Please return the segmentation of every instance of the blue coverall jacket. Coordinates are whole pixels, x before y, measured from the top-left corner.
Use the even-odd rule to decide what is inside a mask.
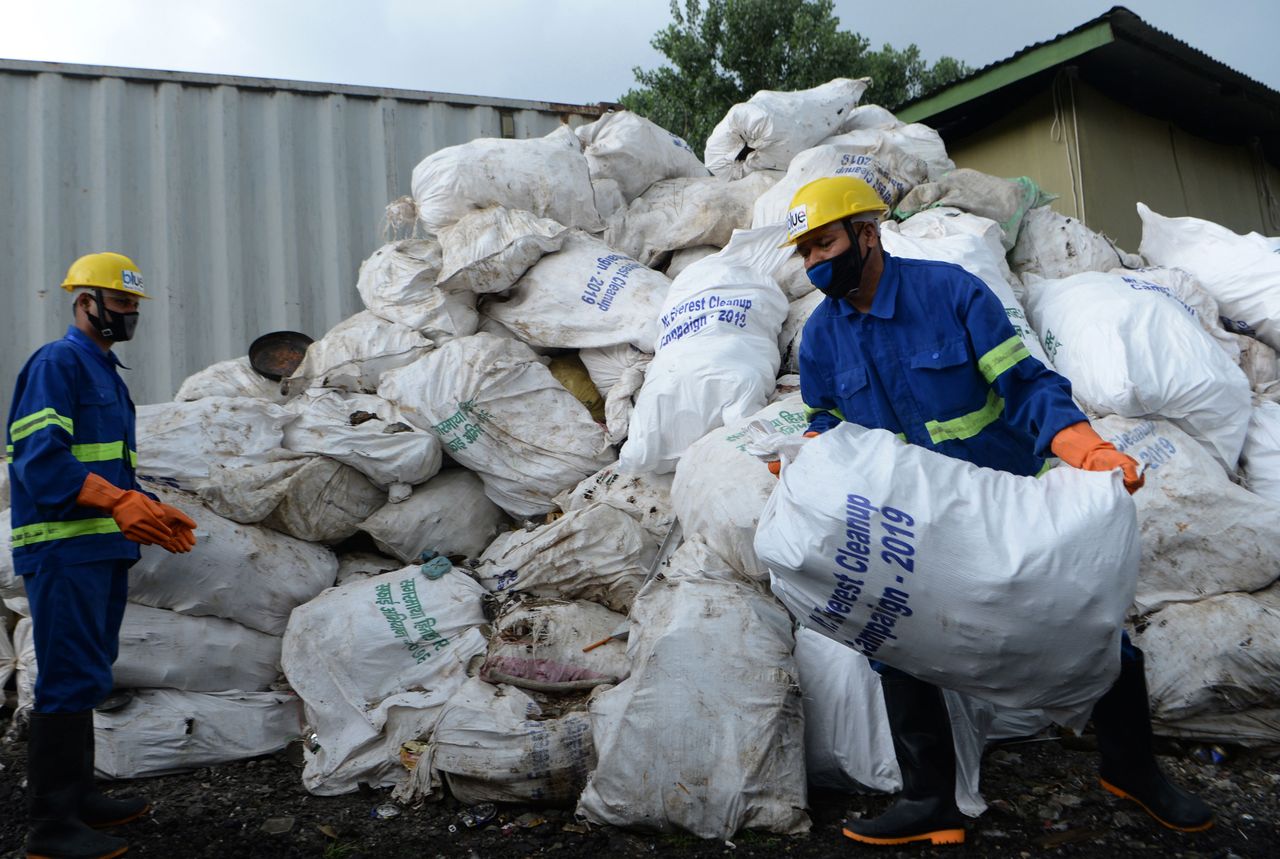
[[[896,433],[909,442],[978,465],[1022,475],[1037,475],[1043,468],[1053,437],[1066,426],[1087,420],[1071,399],[1070,382],[1032,357],[1011,325],[1000,302],[981,280],[954,264],[892,257],[885,252],[883,272],[869,313],[863,314],[844,301],[827,298],[813,311],[804,328],[799,354],[801,390],[813,431],[822,432],[843,420]]]
[[[46,565],[120,560],[135,561],[139,558],[139,544],[124,538],[112,516],[76,504],[76,498],[90,470],[123,490],[139,489],[136,479],[135,409],[118,371],[119,358],[99,348],[89,337],[71,325],[63,338],[43,346],[30,358],[19,374],[8,420],[7,451],[10,463],[12,543],[15,572],[24,575],[37,573]]]

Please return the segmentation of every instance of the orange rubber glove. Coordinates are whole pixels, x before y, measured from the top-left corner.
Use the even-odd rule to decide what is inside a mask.
[[[162,506],[139,491],[123,491],[95,473],[89,473],[77,497],[77,503],[110,514],[126,538],[144,545],[163,544],[173,540],[173,532],[167,524]]]
[[[776,460],[767,463],[767,467],[770,473],[775,477],[779,477],[781,472],[782,464],[781,460]],[[811,438],[816,437],[820,434],[817,432],[806,432],[804,435],[805,438]]]
[[[1115,446],[1100,437],[1086,420],[1065,428],[1055,435],[1050,445],[1052,453],[1068,465],[1085,470],[1108,471],[1119,468],[1123,471],[1125,488],[1132,494],[1144,485],[1145,479],[1139,474],[1138,463],[1131,457],[1116,450]]]
[[[181,511],[170,505],[159,503],[163,513],[165,521],[173,533],[173,540],[161,544],[164,548],[173,553],[186,553],[192,550],[197,542],[194,533],[196,523]]]

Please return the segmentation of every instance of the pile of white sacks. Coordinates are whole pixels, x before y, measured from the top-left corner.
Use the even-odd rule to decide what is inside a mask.
[[[364,309],[317,340],[281,386],[255,375],[245,359],[222,362],[186,380],[174,402],[138,408],[139,474],[199,523],[197,547],[188,556],[149,548],[132,573],[116,685],[139,690],[124,708],[97,716],[101,768],[113,776],[169,771],[262,754],[301,737],[306,753],[303,780],[319,794],[392,786],[406,800],[439,795],[445,786],[464,801],[562,802],[591,821],[726,839],[742,827],[790,834],[807,829],[806,784],[891,790],[899,784],[877,679],[862,657],[769,580],[786,547],[755,536],[768,503],[770,521],[781,515],[774,490],[799,480],[817,445],[779,483],[754,454],[753,439],[799,437],[806,425],[795,368],[803,324],[819,300],[794,256],[777,248],[792,193],[805,182],[833,174],[867,179],[898,216],[883,227],[884,244],[895,255],[955,262],[980,277],[1003,304],[1030,352],[1071,379],[1078,400],[1104,435],[1148,467],[1134,527],[1116,535],[1114,569],[1083,547],[1073,581],[1117,575],[1098,653],[1111,653],[1126,608],[1137,642],[1145,648],[1158,731],[1221,741],[1280,742],[1280,240],[1238,234],[1193,218],[1164,218],[1138,203],[1145,230],[1138,257],[1047,207],[1030,181],[1000,179],[954,166],[933,129],[858,103],[868,81],[840,79],[800,93],[763,92],[732,109],[709,138],[704,165],[682,140],[628,111],[537,140],[481,139],[427,156],[413,172],[414,236],[376,248],[358,273]],[[960,756],[957,798],[969,814],[984,808],[977,790],[982,745],[993,738],[1033,733],[1053,720],[1078,726],[1108,678],[1096,671],[1076,682],[1025,665],[1017,683],[947,692]],[[883,450],[876,461],[941,474],[934,456],[855,429],[822,440],[826,451]],[[1067,627],[1044,599],[985,618],[987,639]],[[28,619],[18,619],[12,645],[0,635],[0,677],[15,663],[21,706],[29,707],[35,670]],[[1133,504],[1106,477],[1060,477],[1134,522]],[[977,650],[918,671],[939,678],[995,676]],[[0,562],[0,593],[18,615],[27,614],[7,556]],[[1037,489],[1003,484],[989,491],[1019,505],[1035,505]],[[905,626],[906,602],[880,603]],[[684,542],[662,546],[678,517]]]

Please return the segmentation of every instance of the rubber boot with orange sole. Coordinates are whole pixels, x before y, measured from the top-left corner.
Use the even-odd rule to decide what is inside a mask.
[[[958,810],[955,800],[956,759],[949,715],[940,688],[890,669],[882,675],[882,685],[894,749],[902,776],[903,790],[899,800],[880,816],[867,820],[849,820],[844,823],[842,834],[860,843],[891,846],[920,842],[936,845],[961,844],[965,839],[965,818]]]
[[[1213,824],[1213,811],[1206,803],[1172,783],[1161,771],[1155,759],[1143,654],[1139,649],[1129,646],[1127,657],[1122,660],[1120,676],[1112,687],[1095,705],[1092,716],[1100,755],[1100,780],[1102,787],[1116,796],[1133,801],[1164,827],[1183,832],[1197,832],[1209,829]]]
[[[79,819],[79,802],[83,787],[82,770],[85,751],[82,714],[61,714],[33,713],[29,729],[28,750],[29,830],[26,848],[27,859],[113,859],[128,851],[126,840],[95,831]]]

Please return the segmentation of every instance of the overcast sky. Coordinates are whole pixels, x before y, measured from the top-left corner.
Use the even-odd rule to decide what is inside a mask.
[[[670,20],[668,0],[334,0],[287,2],[279,0],[0,0],[0,58],[181,70],[578,103],[613,101],[634,84],[632,68],[658,66],[663,59],[648,42]],[[916,43],[929,61],[949,53],[977,68],[1075,27],[1112,7],[1104,0],[879,0],[874,3],[836,0],[842,28],[859,31],[875,45]],[[1128,0],[1127,7],[1153,25],[1275,89],[1280,89],[1280,0]]]

